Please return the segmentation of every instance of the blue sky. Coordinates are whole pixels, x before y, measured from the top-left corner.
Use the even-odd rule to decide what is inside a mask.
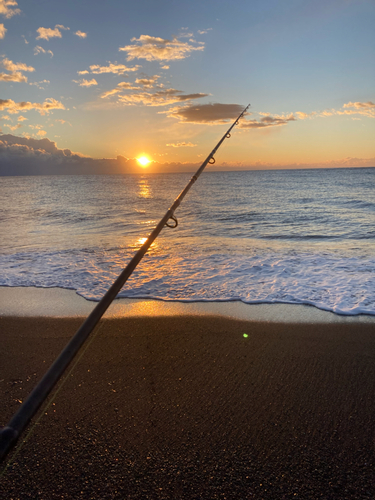
[[[0,157],[5,161],[17,157],[19,162],[42,155],[70,158],[71,154],[94,158],[115,158],[119,156],[130,161],[144,154],[154,161],[149,168],[156,170],[172,163],[177,170],[183,165],[197,164],[206,156],[244,106],[251,102],[249,113],[217,156],[217,164],[230,168],[266,168],[344,166],[375,166],[374,128],[375,104],[375,5],[373,1],[328,0],[324,1],[270,0],[256,1],[159,1],[37,0],[0,0],[0,129]]]

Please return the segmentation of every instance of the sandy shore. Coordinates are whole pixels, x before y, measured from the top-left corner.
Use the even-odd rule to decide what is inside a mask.
[[[1,479],[2,498],[149,499],[245,499],[249,498],[282,499],[358,499],[375,497],[375,324],[300,324],[253,322],[210,316],[169,316],[103,320],[95,337],[79,362],[67,376],[28,438]],[[80,318],[24,318],[2,317],[0,323],[2,353],[0,383],[1,396],[0,425],[4,425],[81,323]]]

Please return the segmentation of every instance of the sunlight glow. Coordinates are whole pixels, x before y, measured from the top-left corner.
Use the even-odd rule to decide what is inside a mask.
[[[149,162],[150,164],[151,162],[148,157],[143,155],[143,156],[138,157],[137,160],[140,165],[140,166],[144,168],[148,166]]]

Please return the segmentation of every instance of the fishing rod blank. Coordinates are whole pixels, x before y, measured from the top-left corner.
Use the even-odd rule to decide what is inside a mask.
[[[21,434],[47,397],[79,350],[128,279],[151,245],[165,226],[172,227],[177,227],[177,220],[174,213],[192,186],[196,181],[207,165],[215,163],[214,155],[226,138],[230,138],[230,132],[243,116],[250,105],[248,105],[237,118],[205,160],[176,199],[163,217],[134,256],[84,322],[43,377],[5,427],[0,431],[0,462],[5,458],[10,450],[16,443]]]

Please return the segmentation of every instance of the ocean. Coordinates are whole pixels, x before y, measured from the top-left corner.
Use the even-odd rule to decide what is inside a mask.
[[[168,301],[240,301],[251,304],[267,303],[308,304],[324,310],[346,315],[375,314],[375,168],[221,172],[205,171],[194,185],[177,211],[178,227],[164,229],[121,292],[119,297],[157,299]],[[192,174],[149,174],[145,171],[137,175],[0,177],[0,287],[57,287],[74,290],[88,300],[98,301],[131,258],[189,180]]]

